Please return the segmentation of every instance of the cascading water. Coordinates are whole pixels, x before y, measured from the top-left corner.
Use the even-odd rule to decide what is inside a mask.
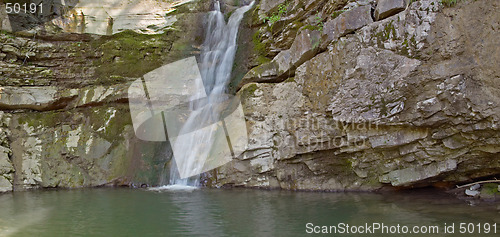
[[[188,117],[184,125],[181,129],[181,133],[188,131],[195,131],[186,136],[179,137],[171,144],[176,151],[183,151],[182,154],[174,154],[177,158],[172,160],[169,188],[174,189],[177,187],[196,186],[199,181],[199,174],[188,178],[180,178],[179,170],[189,173],[200,173],[205,162],[199,162],[198,158],[206,156],[207,149],[203,148],[210,147],[214,142],[214,130],[208,129],[192,129],[198,126],[200,118],[208,120],[215,121],[219,118],[220,114],[217,110],[211,109],[210,105],[215,105],[225,100],[226,96],[225,94],[231,75],[232,68],[237,47],[236,43],[239,25],[245,13],[253,6],[254,2],[246,6],[236,9],[230,17],[227,24],[221,11],[220,3],[216,1],[214,10],[209,13],[206,28],[206,37],[202,48],[200,69],[206,94],[196,94],[191,96],[191,101],[195,101],[200,98],[207,96],[207,102],[201,107],[192,102],[190,105],[191,113]],[[183,164],[178,166],[174,160],[183,159]]]

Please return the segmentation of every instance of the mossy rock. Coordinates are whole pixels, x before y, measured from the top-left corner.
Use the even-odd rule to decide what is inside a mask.
[[[486,183],[488,184],[483,184],[481,188],[481,195],[500,195],[499,186],[500,184],[496,183]]]
[[[117,79],[125,77],[134,78],[139,77],[161,66],[166,60],[168,53],[171,49],[176,36],[172,31],[167,32],[163,34],[153,35],[149,35],[139,34],[132,31],[125,31],[111,36],[106,36],[94,41],[90,42],[90,48],[101,53],[101,57],[93,63],[96,67],[95,74],[101,84],[116,83]]]
[[[260,88],[258,86],[256,83],[250,83],[252,84],[248,84],[248,86],[243,87],[241,91],[242,98],[247,98],[256,96],[255,95],[255,91]]]

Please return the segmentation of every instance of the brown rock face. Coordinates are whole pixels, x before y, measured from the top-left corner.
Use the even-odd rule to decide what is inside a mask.
[[[493,0],[465,2],[451,8],[443,8],[437,0],[420,0],[412,3],[406,10],[382,20],[357,26],[353,34],[344,35],[329,45],[327,50],[298,66],[293,77],[278,84],[260,83],[245,85],[240,92],[245,107],[250,139],[248,150],[242,157],[206,176],[213,186],[231,185],[240,186],[311,190],[373,190],[384,186],[413,187],[431,185],[436,182],[458,183],[500,174],[500,161],[497,157],[500,152],[500,89],[498,63],[500,59],[498,2]]]

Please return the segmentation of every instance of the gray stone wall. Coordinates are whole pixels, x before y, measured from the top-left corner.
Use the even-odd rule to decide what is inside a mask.
[[[308,12],[309,5],[284,0],[268,8],[262,1],[259,13],[268,16],[274,14],[279,4],[289,4],[289,11],[281,20],[303,22],[290,47],[282,50],[268,62],[254,68],[243,79],[238,93],[243,99],[250,134],[250,142],[247,152],[237,160],[205,176],[208,185],[277,188],[300,190],[372,190],[388,187],[452,186],[459,183],[500,174],[500,133],[499,129],[500,113],[499,72],[497,64],[500,59],[498,26],[492,22],[499,22],[498,5],[495,1],[462,1],[452,7],[445,6],[436,0],[419,0],[402,9],[399,2],[392,7],[370,1],[313,1],[320,7]],[[269,23],[260,26],[259,32],[275,31],[272,36],[286,35],[287,27],[270,29]],[[318,50],[311,50],[311,45],[298,42],[312,42],[319,37]],[[306,21],[312,17],[322,20],[324,25],[317,23],[312,26]],[[374,16],[366,9],[378,9],[378,16]],[[323,37],[313,36],[321,32]]]

